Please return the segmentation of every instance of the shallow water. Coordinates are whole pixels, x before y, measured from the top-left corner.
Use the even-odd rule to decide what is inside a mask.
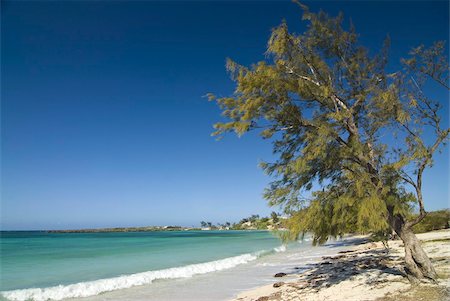
[[[304,267],[309,263],[317,260],[323,255],[337,252],[340,247],[330,246],[312,248],[308,242],[290,244],[287,249],[282,247],[278,238],[266,231],[186,231],[164,232],[97,233],[2,232],[1,240],[1,289],[3,297],[13,300],[60,300],[66,298],[81,297],[85,300],[221,300],[233,297],[238,291],[274,281],[273,273],[283,270],[287,272],[298,271],[294,267]]]

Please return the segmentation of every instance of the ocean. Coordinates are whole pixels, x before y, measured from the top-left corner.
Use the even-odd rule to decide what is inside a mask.
[[[81,298],[94,301],[105,300],[226,300],[234,296],[238,291],[273,282],[273,273],[281,271],[299,270],[324,255],[338,252],[341,244],[331,243],[325,246],[312,248],[309,242],[294,242],[285,247],[275,234],[265,231],[159,231],[157,232],[84,233],[10,232],[2,232],[0,240],[1,249],[0,284],[0,292],[2,300],[60,300],[70,298]]]

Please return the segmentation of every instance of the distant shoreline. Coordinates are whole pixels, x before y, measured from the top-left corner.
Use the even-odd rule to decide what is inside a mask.
[[[105,233],[114,232],[118,233],[123,232],[155,232],[159,231],[163,232],[178,231],[271,231],[266,229],[234,229],[212,228],[195,228],[187,227],[167,226],[165,227],[156,226],[152,227],[136,227],[114,228],[85,229],[65,230],[38,230],[38,232],[55,233]]]
[[[132,227],[130,228],[110,228],[88,229],[80,229],[58,230],[0,230],[0,233],[19,232],[31,232],[54,233],[118,233],[141,232],[160,232],[183,231],[273,231],[266,229],[213,229],[191,228],[187,227],[173,228],[162,228],[155,227],[151,229],[146,229],[150,227]]]
[[[162,226],[158,225],[148,226],[115,227],[90,228],[72,229],[50,229],[28,230],[0,230],[0,232],[34,232],[57,233],[94,233],[123,232],[144,232],[167,231],[205,231],[242,230],[259,230],[264,231],[281,230],[285,230],[282,224],[282,220],[286,219],[286,217],[282,217],[273,212],[272,212],[270,217],[261,217],[256,214],[250,216],[242,219],[238,222],[234,223],[227,222],[222,224],[218,223],[216,224],[209,222],[202,221],[198,227],[190,226],[170,225]]]
[[[185,227],[177,226],[148,226],[144,227],[125,227],[103,228],[77,229],[59,230],[46,230],[43,232],[52,233],[94,233],[115,232],[144,232],[167,231],[178,231],[199,230],[203,230],[200,228]]]
[[[196,228],[178,227],[174,228],[154,227],[119,227],[117,228],[103,228],[81,229],[54,230],[47,230],[49,229],[43,230],[0,230],[0,233],[17,232],[31,232],[54,233],[98,233],[119,232],[117,233],[124,232],[144,232],[167,231],[173,231],[202,230],[201,228]]]

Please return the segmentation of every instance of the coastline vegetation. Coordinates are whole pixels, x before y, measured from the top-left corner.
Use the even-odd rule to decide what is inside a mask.
[[[412,227],[415,233],[423,233],[436,230],[446,229],[450,228],[450,209],[444,209],[440,210],[428,212],[426,217],[419,223]]]
[[[168,226],[155,226],[133,227],[94,228],[90,229],[53,230],[48,230],[47,233],[88,233],[111,232],[142,232],[165,231],[197,231],[201,230],[205,231],[210,230],[265,230],[274,231],[289,228],[291,220],[283,216],[279,216],[276,212],[272,212],[270,216],[264,217],[260,217],[257,213],[233,223],[227,222],[214,224],[211,222],[200,221],[200,227]],[[450,209],[443,209],[429,212],[422,222],[413,227],[414,233],[422,233],[437,230],[446,229],[450,228]],[[348,234],[365,234],[357,231],[355,227],[354,229],[349,229]],[[382,240],[386,237],[377,235],[377,233],[373,233],[374,240]]]
[[[197,231],[201,230],[205,231],[210,230],[276,230],[283,226],[282,222],[286,219],[281,217],[273,211],[269,217],[261,217],[256,214],[250,216],[242,219],[238,222],[233,223],[227,222],[214,224],[211,222],[200,221],[200,227],[189,227],[173,225],[169,226],[155,226],[133,227],[123,227],[101,228],[79,229],[57,230],[47,230],[48,233],[89,233],[112,232],[143,232],[166,231]]]
[[[275,230],[283,227],[283,221],[286,219],[277,215],[279,214],[272,212],[270,217],[261,217],[258,215],[251,215],[250,217],[241,219],[238,223],[233,223],[230,229],[235,230]]]
[[[48,230],[45,232],[52,233],[90,233],[111,232],[142,232],[165,231],[178,231],[190,229],[194,229],[195,228],[190,228],[179,226],[146,226],[142,227],[124,227],[102,228],[76,229],[60,230]]]

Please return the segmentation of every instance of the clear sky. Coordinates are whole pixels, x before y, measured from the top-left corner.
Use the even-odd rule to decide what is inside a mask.
[[[233,86],[224,69],[225,58],[230,57],[243,64],[250,64],[264,58],[265,46],[271,30],[285,18],[293,31],[300,32],[304,29],[297,6],[289,2],[231,1],[227,2],[81,1],[2,1],[1,93],[2,99],[2,184],[1,229],[38,229],[179,224],[184,225],[198,225],[201,220],[216,222],[234,221],[251,214],[267,214],[271,211],[262,197],[262,192],[269,180],[258,167],[258,161],[271,158],[271,145],[254,135],[247,135],[241,138],[230,135],[219,141],[211,137],[212,124],[220,119],[220,110],[202,96],[210,91],[223,96],[231,94]],[[428,46],[435,40],[448,40],[449,1],[377,1],[305,2],[314,10],[321,8],[335,15],[340,9],[352,20],[361,35],[361,41],[372,49],[377,49],[388,32],[392,40],[391,57],[393,68],[411,47],[423,43]],[[449,165],[448,148],[437,157],[435,167],[425,173],[424,190],[427,210],[449,207]],[[433,92],[441,99],[445,107],[443,118],[448,127],[448,94]]]

